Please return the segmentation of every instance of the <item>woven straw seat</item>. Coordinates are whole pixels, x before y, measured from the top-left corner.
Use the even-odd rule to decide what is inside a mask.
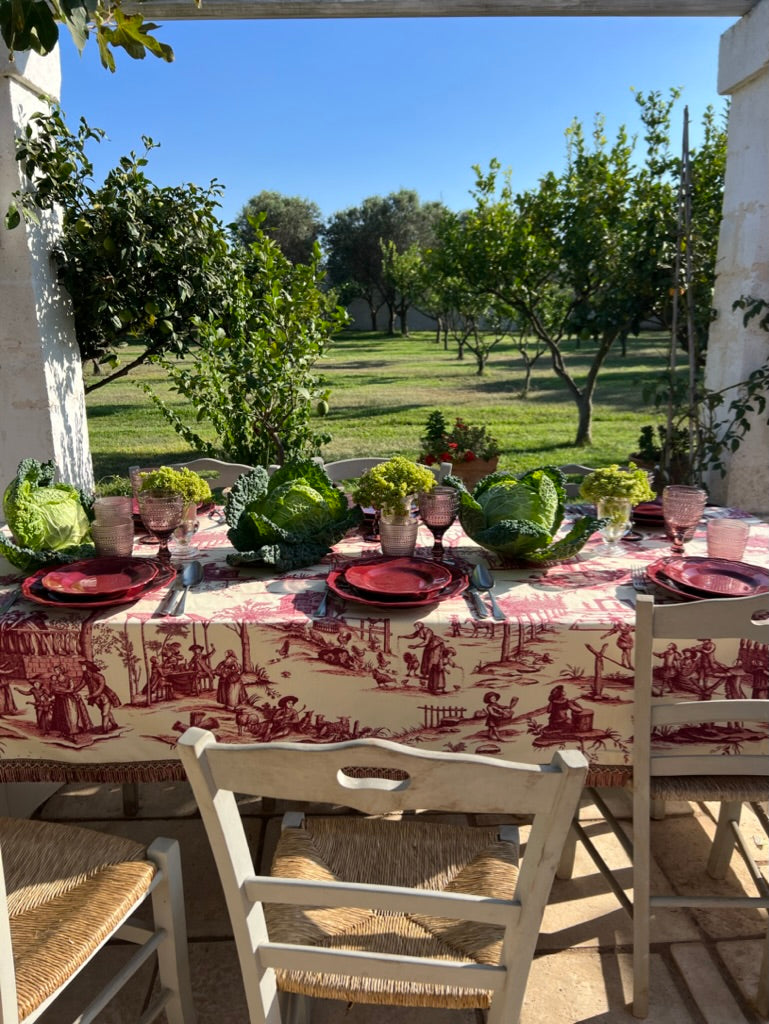
[[[361,820],[306,818],[304,829],[288,828],[282,832],[270,872],[275,877],[359,882],[467,893],[512,900],[517,880],[518,846],[498,840],[498,829],[469,829],[448,825],[374,819]],[[467,921],[457,922],[425,915],[345,908],[316,909],[267,903],[265,914],[271,941],[462,961],[499,965],[503,927]],[[419,984],[405,978],[395,981],[293,971],[277,971],[278,986],[282,991],[359,1003],[435,1006],[453,1008],[488,1007],[492,999],[490,991]]]
[[[584,782],[587,760],[577,751],[558,752],[548,766],[521,765],[479,756],[417,751],[388,741],[368,739],[334,744],[218,744],[212,734],[192,727],[183,735],[178,748],[203,819],[222,882],[236,942],[251,1024],[281,1024],[281,1002],[317,997],[364,1003],[488,1010],[488,1024],[517,1024],[543,913],[561,849]],[[234,793],[352,807],[370,817],[286,815],[269,876],[256,874]],[[507,825],[492,829],[423,821],[421,815],[393,818],[393,813],[427,808],[452,813],[522,814],[532,825],[520,861],[517,828]]]
[[[667,800],[728,802],[733,801],[754,803],[769,800],[769,774],[761,776],[724,776],[712,775],[655,777],[650,780],[650,795],[652,800]]]
[[[165,881],[160,859],[150,860],[146,848],[134,841],[82,828],[22,819],[0,819],[0,850],[3,870],[0,874],[0,898],[4,876],[6,900],[0,899],[0,909],[6,908],[5,922],[13,956],[4,944],[0,926],[0,955],[13,972],[0,978],[4,987],[15,981],[15,1003],[20,1021],[32,1020],[123,924],[139,903]],[[191,1023],[194,1017],[189,1000],[189,979],[185,996],[179,997],[179,978],[164,978],[175,1004],[168,1007],[169,1020]],[[186,955],[182,928],[180,959],[184,970]],[[0,1021],[14,1021],[0,1013]],[[165,923],[171,929],[170,917]]]

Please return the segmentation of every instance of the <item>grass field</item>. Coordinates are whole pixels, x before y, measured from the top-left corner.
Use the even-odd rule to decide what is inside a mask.
[[[635,448],[641,425],[655,421],[655,412],[643,403],[642,384],[663,370],[667,356],[667,338],[657,333],[629,339],[626,358],[618,347],[611,352],[600,374],[594,402],[592,447],[578,449],[573,446],[577,420],[576,407],[544,355],[535,366],[530,394],[522,399],[523,364],[510,343],[494,350],[484,376],[476,376],[473,358],[458,361],[455,350],[444,351],[429,333],[419,332],[406,339],[364,332],[346,332],[337,338],[318,368],[331,388],[330,414],[317,424],[333,436],[323,455],[328,460],[368,454],[419,456],[419,442],[428,412],[439,407],[449,421],[459,414],[470,423],[485,423],[501,443],[500,467],[518,471],[542,465],[577,461],[596,466],[625,461]],[[131,464],[158,464],[190,455],[189,448],[129,377],[91,393],[87,399],[89,432],[96,480],[111,473],[124,473]],[[135,378],[147,381],[191,423],[194,417],[169,390],[160,369],[151,365],[140,369]],[[569,342],[565,347],[567,362],[577,375],[586,373],[593,344]],[[135,349],[121,349],[121,358],[132,359]]]

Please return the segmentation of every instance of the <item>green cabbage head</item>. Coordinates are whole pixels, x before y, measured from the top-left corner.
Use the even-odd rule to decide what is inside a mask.
[[[24,459],[19,465],[15,479],[6,488],[3,499],[3,511],[12,535],[12,540],[0,535],[0,552],[17,567],[27,570],[50,564],[71,561],[93,554],[93,549],[88,543],[90,529],[89,521],[77,489],[68,483],[55,483],[56,470],[53,461],[41,463],[34,459]]]
[[[601,522],[594,517],[584,516],[576,521],[569,532],[560,540],[554,541],[563,520],[565,505],[565,477],[557,467],[542,467],[518,476],[508,471],[500,471],[483,478],[470,495],[458,477],[449,477],[444,482],[460,491],[459,517],[465,531],[476,543],[498,555],[504,564],[520,562],[538,564],[570,558],[580,550]]]

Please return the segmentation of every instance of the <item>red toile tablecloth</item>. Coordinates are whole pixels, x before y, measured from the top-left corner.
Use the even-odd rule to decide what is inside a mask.
[[[205,570],[204,582],[189,594],[183,618],[158,616],[162,590],[130,605],[82,611],[43,607],[19,598],[0,615],[0,781],[148,781],[183,777],[174,744],[190,723],[210,728],[221,740],[285,740],[321,742],[373,735],[439,750],[478,752],[526,762],[549,762],[554,747],[579,746],[591,762],[594,783],[622,783],[632,766],[634,599],[629,570],[670,552],[663,535],[652,531],[637,543],[623,543],[618,558],[602,555],[602,539],[596,534],[577,559],[542,570],[495,570],[497,598],[508,618],[503,622],[477,619],[463,596],[425,607],[388,609],[331,599],[324,617],[313,617],[325,588],[325,574],[336,561],[378,553],[378,543],[349,535],[322,565],[284,574],[227,565],[226,527],[215,519],[204,519],[196,541]],[[702,640],[660,650],[660,683],[671,692],[696,692],[703,696],[767,696],[768,650]],[[769,526],[752,519],[744,561],[767,567]],[[450,556],[472,562],[484,555],[455,524],[445,539]],[[0,563],[0,609],[18,577],[7,563]],[[689,554],[705,554],[703,530],[687,546]],[[429,555],[431,538],[421,527],[418,554]],[[137,541],[134,554],[154,554],[154,549]]]

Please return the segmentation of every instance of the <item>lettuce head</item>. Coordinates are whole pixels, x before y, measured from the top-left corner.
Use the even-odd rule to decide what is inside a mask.
[[[16,476],[6,488],[3,498],[3,509],[12,537],[0,534],[0,552],[16,567],[26,570],[32,570],[48,565],[69,562],[92,555],[95,551],[89,543],[89,521],[78,490],[70,484],[55,482],[56,470],[53,461],[42,463],[34,459],[24,459],[19,465]]]
[[[559,541],[554,540],[562,524],[565,508],[565,477],[557,467],[541,467],[518,476],[508,471],[501,471],[491,474],[480,481],[471,494],[457,477],[448,477],[443,483],[455,487],[460,493],[459,518],[466,533],[479,545],[495,553],[506,563],[522,562],[532,564],[563,560],[576,554],[599,526],[600,520],[587,515],[576,521],[569,532]]]
[[[225,513],[229,525],[228,538],[236,551],[227,557],[230,564],[270,565],[282,571],[314,564],[320,560],[347,531],[361,522],[363,517],[360,507],[349,508],[345,494],[331,482],[322,466],[312,460],[303,460],[282,466],[270,478],[261,466],[241,476],[234,484],[228,496]]]

